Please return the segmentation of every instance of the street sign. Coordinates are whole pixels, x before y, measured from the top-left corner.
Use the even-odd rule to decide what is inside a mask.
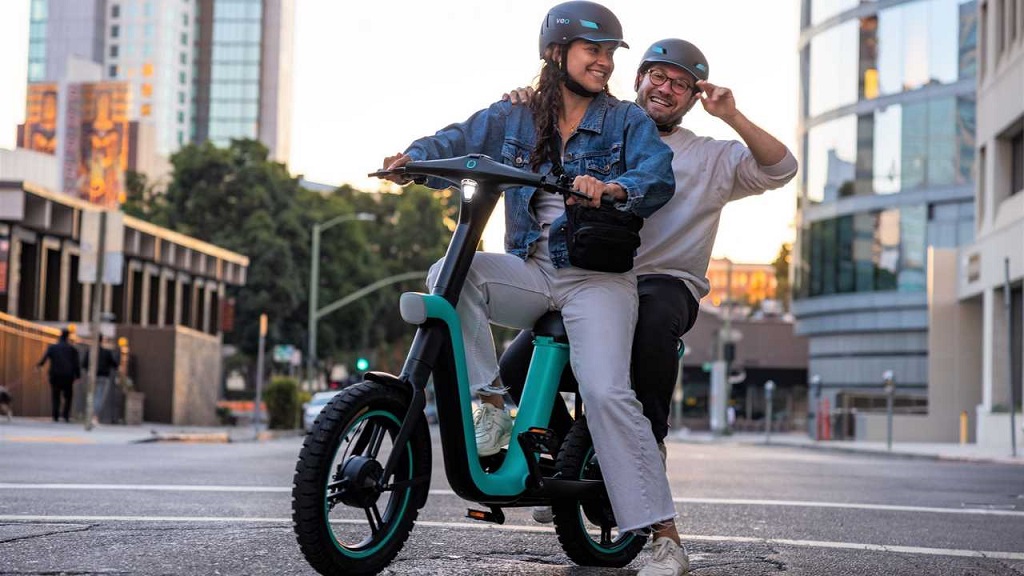
[[[85,284],[96,284],[99,244],[100,217],[105,217],[103,283],[113,285],[122,285],[124,233],[124,214],[119,211],[102,211],[84,210],[82,214],[80,238],[79,282]]]
[[[286,364],[291,362],[295,351],[294,345],[275,345],[272,354],[273,362]]]

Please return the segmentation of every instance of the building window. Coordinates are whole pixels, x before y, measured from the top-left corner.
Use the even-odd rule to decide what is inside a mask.
[[[188,42],[188,37],[187,33],[182,33],[181,36],[181,45],[186,46],[187,46]]]
[[[184,104],[186,100],[186,97],[184,92],[178,92],[178,98],[179,104]]]
[[[111,8],[111,16],[112,18],[116,18],[120,17],[120,6],[117,4],[113,4]]]
[[[187,53],[183,52],[180,55],[179,59],[181,64],[183,65],[187,65]]]
[[[117,78],[118,72],[118,66],[116,65],[111,65],[108,70],[110,79],[111,78]]]
[[[1024,131],[1011,138],[1011,176],[1010,181],[1011,185],[1009,193],[1011,195],[1021,192],[1024,187]]]
[[[118,38],[120,34],[120,29],[118,25],[112,25],[111,28],[110,32],[110,36],[113,38]]]
[[[140,112],[143,117],[149,117],[151,114],[151,105],[149,104],[143,104],[141,107]]]
[[[110,46],[110,57],[113,58],[117,58],[119,54],[119,49],[118,45],[114,44]]]

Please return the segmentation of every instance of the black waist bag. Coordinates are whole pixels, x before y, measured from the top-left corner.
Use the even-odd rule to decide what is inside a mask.
[[[567,222],[566,226],[569,262],[574,266],[585,269],[603,272],[621,273],[629,271],[633,268],[635,251],[641,244],[639,233],[644,221],[634,214],[603,205],[598,208],[591,208],[575,204],[566,206]]]

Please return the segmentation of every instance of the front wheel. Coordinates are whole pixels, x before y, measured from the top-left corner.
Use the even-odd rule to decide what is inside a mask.
[[[602,499],[585,501],[570,499],[559,499],[554,502],[552,508],[556,533],[563,550],[577,564],[587,566],[622,567],[630,563],[641,551],[646,541],[646,537],[635,533],[618,531],[610,502],[606,495]],[[602,480],[600,465],[596,455],[585,417],[581,416],[575,421],[560,450],[556,466],[561,478],[572,479]]]
[[[421,420],[407,442],[400,446],[393,445],[410,404],[409,393],[380,383],[367,381],[348,388],[336,395],[320,414],[304,442],[296,468],[292,492],[294,529],[303,555],[320,574],[376,574],[394,559],[408,537],[429,490],[431,447],[425,419]],[[380,479],[389,457],[396,449],[403,454],[392,478],[386,479],[382,489]]]

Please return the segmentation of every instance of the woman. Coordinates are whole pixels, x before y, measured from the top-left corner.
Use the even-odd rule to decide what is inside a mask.
[[[660,453],[629,382],[630,350],[637,312],[636,275],[609,273],[578,268],[569,264],[566,228],[566,206],[577,202],[530,188],[516,188],[505,191],[506,254],[477,253],[458,304],[471,383],[483,402],[475,416],[477,448],[482,456],[497,453],[509,440],[512,423],[503,406],[501,386],[489,322],[516,328],[529,328],[545,312],[560,309],[570,342],[570,363],[587,407],[588,423],[597,454],[614,460],[617,465],[601,467],[620,531],[652,529],[674,546],[666,573],[657,561],[640,574],[681,574],[686,572],[685,553],[679,545],[674,523],[675,512]],[[626,46],[618,20],[607,8],[591,2],[572,0],[551,8],[540,30],[540,53],[543,63],[535,97],[527,107],[500,102],[411,145],[405,153],[385,158],[384,167],[391,170],[409,162],[479,153],[501,159],[505,164],[544,173],[559,169],[574,178],[574,187],[589,198],[584,204],[597,208],[603,195],[614,198],[617,208],[646,218],[672,196],[671,151],[660,142],[655,125],[637,105],[618,101],[608,93],[607,84],[614,68],[613,55],[618,46]],[[431,286],[440,267],[437,263],[428,275]]]

